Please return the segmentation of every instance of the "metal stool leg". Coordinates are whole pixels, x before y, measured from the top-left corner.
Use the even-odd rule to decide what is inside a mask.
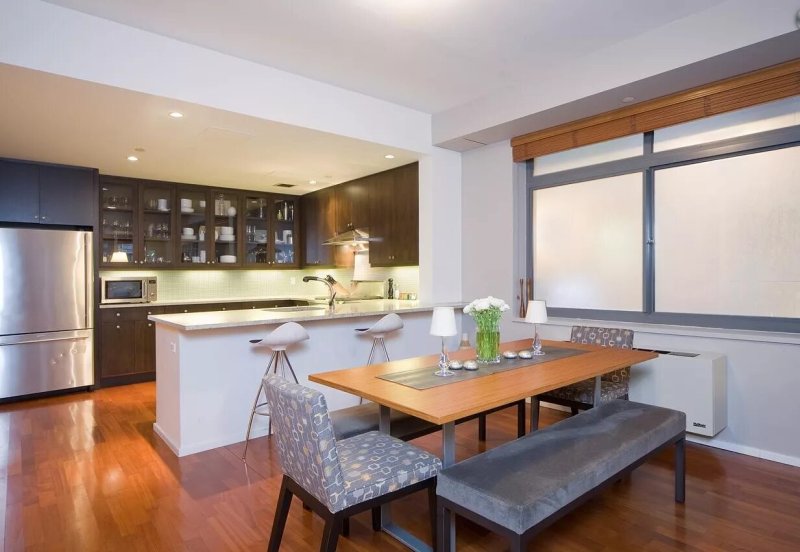
[[[390,359],[390,358],[387,350],[385,344],[384,338],[380,336],[379,340],[380,344],[381,345],[385,355],[387,363],[388,361],[389,363]]]
[[[252,424],[258,408],[267,405],[266,398],[266,391],[262,380],[260,384],[254,401],[249,420],[242,460],[246,462],[246,456],[251,432],[252,428]],[[269,374],[271,368],[275,374],[277,373],[278,363],[278,352],[274,351],[271,356],[264,375]],[[257,413],[260,415],[266,415],[270,417],[270,426],[268,431],[271,433],[271,416],[266,413]],[[258,403],[263,391],[265,398],[264,403]]]

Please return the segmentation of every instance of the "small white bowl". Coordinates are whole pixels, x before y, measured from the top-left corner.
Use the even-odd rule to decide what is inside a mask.
[[[530,350],[520,350],[518,354],[519,358],[525,359],[529,359],[533,356]]]
[[[478,369],[478,364],[476,360],[468,360],[463,363],[463,368],[466,370],[471,370],[473,371]]]
[[[184,227],[182,230],[183,235],[188,236],[193,236],[194,234],[194,229],[190,227]]]
[[[507,359],[514,359],[518,356],[517,352],[513,351],[504,351],[503,353],[503,357]]]
[[[225,263],[227,264],[236,262],[236,256],[234,255],[221,255],[220,258],[220,263]]]
[[[234,228],[229,226],[222,226],[220,227],[219,228],[221,237],[222,236],[229,235],[233,235],[234,231]]]
[[[448,365],[451,370],[460,370],[464,367],[463,366],[461,362],[457,360],[451,360]]]

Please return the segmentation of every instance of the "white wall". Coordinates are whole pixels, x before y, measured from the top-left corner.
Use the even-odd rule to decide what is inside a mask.
[[[460,234],[451,230],[460,226],[460,158],[458,153],[431,146],[430,115],[408,108],[165,37],[36,0],[0,0],[0,62],[227,110],[260,118],[337,134],[416,152],[420,157],[420,300],[442,302],[461,299],[460,279],[454,276],[453,267],[460,267]]]
[[[524,118],[530,115],[650,77],[796,30],[794,19],[798,6],[796,0],[771,0],[767,2],[748,0],[727,0],[709,9],[688,16],[595,52],[571,64],[568,71],[559,65],[530,76],[520,75],[521,84],[433,115],[433,141],[439,144],[491,128],[494,140],[530,132],[532,128],[524,128]],[[603,111],[622,105],[606,106]],[[608,15],[621,17],[625,14]]]
[[[728,428],[708,443],[714,446],[800,466],[800,428],[796,425],[800,415],[800,401],[794,400],[795,390],[800,389],[800,335],[779,335],[756,332],[712,331],[688,328],[673,330],[669,333],[652,325],[635,326],[635,345],[665,350],[721,352],[727,356],[728,372]],[[462,154],[462,254],[463,292],[465,301],[491,294],[509,300],[517,298],[516,284],[525,266],[515,266],[515,258],[524,255],[522,236],[525,195],[520,193],[520,187],[524,187],[524,171],[512,163],[509,143],[497,143]],[[503,340],[531,337],[531,326],[511,320],[517,313],[518,303],[513,302],[511,313],[506,313],[501,330]],[[578,320],[560,320],[541,327],[540,333],[544,338],[564,340],[569,339],[569,327]],[[605,322],[600,324],[631,327],[621,322]],[[465,316],[465,330],[471,326]]]

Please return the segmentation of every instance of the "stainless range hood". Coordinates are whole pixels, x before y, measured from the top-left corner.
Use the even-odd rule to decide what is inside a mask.
[[[343,245],[362,245],[367,246],[371,240],[369,235],[365,230],[351,227],[345,231],[337,234],[331,238],[326,240],[321,244],[330,246]]]

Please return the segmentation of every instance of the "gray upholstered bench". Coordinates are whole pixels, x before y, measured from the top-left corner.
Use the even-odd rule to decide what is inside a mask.
[[[438,550],[447,550],[452,511],[510,539],[512,551],[524,550],[533,536],[606,486],[644,462],[648,457],[671,445],[676,445],[675,468],[675,501],[683,503],[685,494],[685,414],[678,411],[621,400],[615,400],[473,457],[440,472],[437,484]]]

